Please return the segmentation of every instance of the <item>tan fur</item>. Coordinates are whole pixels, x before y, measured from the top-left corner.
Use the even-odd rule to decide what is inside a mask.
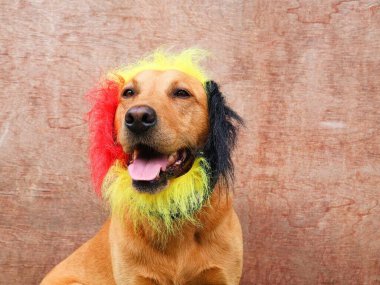
[[[96,236],[84,244],[70,256],[54,268],[40,284],[77,284],[100,285],[113,284],[138,285],[147,284],[174,285],[217,284],[234,285],[239,284],[242,268],[242,234],[240,224],[232,205],[232,198],[225,195],[223,189],[216,188],[212,195],[210,204],[203,207],[197,217],[203,226],[196,226],[190,223],[185,225],[180,233],[164,241],[156,237],[154,231],[146,224],[136,230],[128,217],[122,224],[118,218],[110,218]],[[138,96],[121,100],[115,116],[115,125],[118,135],[118,140],[126,152],[130,152],[132,147],[124,129],[123,119],[127,110],[133,106],[145,104],[155,109],[159,119],[156,133],[153,138],[155,145],[160,152],[169,153],[186,146],[195,148],[204,144],[208,130],[207,98],[201,83],[193,78],[178,71],[144,71],[127,83],[125,88],[132,87],[138,90]],[[172,93],[175,88],[184,88],[192,94],[191,98],[183,99],[173,98]]]
[[[145,71],[138,74],[129,82],[125,85],[124,89],[129,88],[135,89],[138,95],[128,99],[121,98],[119,106],[116,112],[115,121],[119,141],[127,153],[132,151],[128,138],[125,131],[124,118],[126,111],[134,106],[141,105],[148,105],[155,110],[159,119],[154,138],[155,147],[163,153],[171,153],[183,147],[195,147],[203,144],[207,136],[208,126],[207,100],[205,92],[201,83],[195,79],[179,71],[172,70],[168,71]],[[177,88],[187,89],[193,96],[187,99],[173,98],[172,93]]]

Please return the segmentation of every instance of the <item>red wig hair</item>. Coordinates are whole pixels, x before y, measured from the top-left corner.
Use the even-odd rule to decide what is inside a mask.
[[[116,159],[120,159],[125,158],[125,155],[120,144],[116,143],[116,134],[114,126],[115,113],[119,102],[119,94],[122,84],[107,79],[102,85],[89,91],[86,96],[91,105],[91,109],[88,114],[88,118],[90,142],[89,153],[92,180],[95,190],[99,196],[101,194],[101,189],[103,180],[107,172]]]

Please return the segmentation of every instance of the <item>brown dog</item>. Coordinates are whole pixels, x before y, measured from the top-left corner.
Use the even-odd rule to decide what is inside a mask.
[[[41,284],[127,284],[188,284],[239,284],[242,268],[242,237],[241,228],[228,191],[228,181],[233,172],[230,154],[236,140],[236,129],[232,121],[241,122],[240,117],[227,107],[216,83],[207,80],[197,65],[194,50],[187,50],[177,55],[171,56],[161,52],[132,68],[133,72],[125,71],[115,72],[111,84],[114,88],[106,87],[108,91],[113,90],[117,93],[112,128],[114,145],[123,149],[113,153],[114,159],[104,161],[100,155],[93,157],[93,171],[97,171],[96,166],[107,164],[107,175],[100,174],[103,194],[111,204],[112,215],[96,236],[83,245],[48,274]],[[103,144],[99,145],[100,140],[93,136],[93,143],[98,144],[94,149],[107,147]],[[106,120],[103,114],[98,118]]]

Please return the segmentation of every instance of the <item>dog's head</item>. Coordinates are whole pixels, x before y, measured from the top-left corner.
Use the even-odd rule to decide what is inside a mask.
[[[228,180],[233,177],[233,166],[231,160],[231,152],[235,144],[236,136],[236,126],[233,121],[241,122],[241,118],[226,105],[224,98],[215,82],[209,80],[197,64],[204,52],[194,49],[190,49],[176,55],[172,55],[159,51],[135,65],[112,72],[103,87],[89,93],[93,103],[89,116],[91,142],[90,157],[92,164],[92,175],[97,189],[103,188],[104,193],[112,203],[124,203],[115,208],[123,212],[133,204],[140,204],[134,211],[136,215],[151,215],[163,217],[169,220],[178,215],[187,218],[205,202],[218,180],[228,186]],[[149,209],[142,212],[142,208]]]
[[[115,118],[115,128],[117,136],[117,141],[122,147],[125,153],[129,154],[127,166],[135,188],[139,191],[153,193],[157,192],[165,188],[170,180],[183,175],[190,170],[197,154],[206,143],[209,128],[207,96],[202,84],[200,81],[178,70],[147,70],[139,73],[126,83],[121,92]]]

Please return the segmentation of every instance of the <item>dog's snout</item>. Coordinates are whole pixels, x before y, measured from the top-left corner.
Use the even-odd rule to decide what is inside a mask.
[[[141,105],[143,106],[137,106],[130,108],[127,112],[125,116],[125,123],[129,130],[137,134],[143,133],[155,125],[157,121],[157,118],[155,110],[148,106]]]

